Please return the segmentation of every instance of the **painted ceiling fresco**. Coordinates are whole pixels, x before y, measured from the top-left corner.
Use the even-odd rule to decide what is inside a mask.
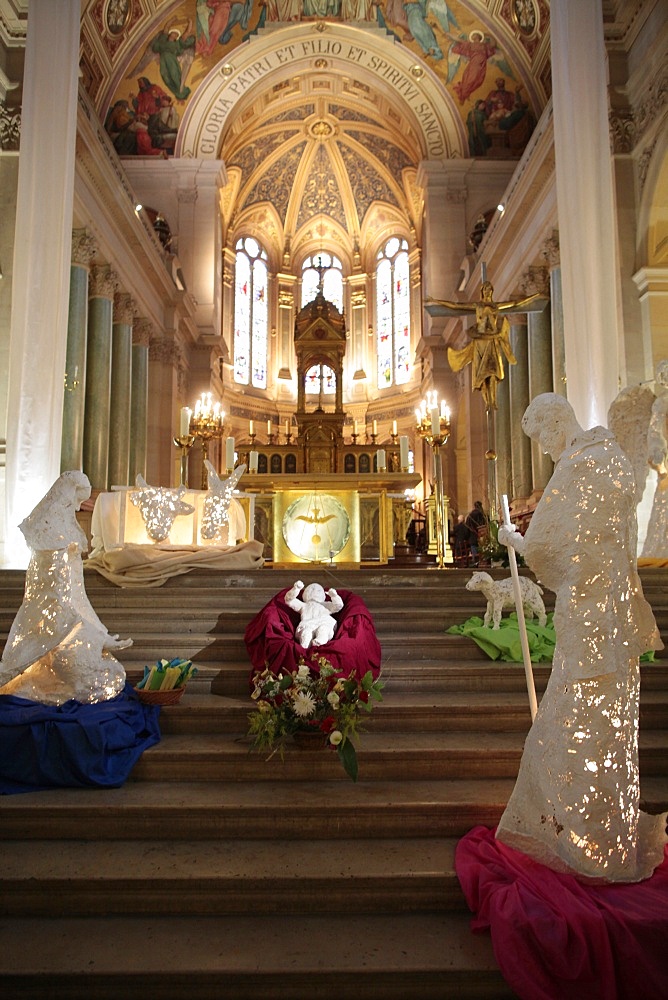
[[[499,0],[471,3],[430,0],[366,2],[359,0],[262,0],[183,0],[179,3],[144,0],[95,0],[86,12],[104,46],[108,69],[104,76],[93,55],[88,57],[88,81],[120,155],[172,155],[176,134],[187,106],[198,85],[216,65],[229,59],[234,50],[271,24],[309,20],[352,21],[383,30],[425,64],[449,91],[465,124],[470,156],[520,156],[545,100],[548,74],[531,63],[546,35],[550,13],[545,0]]]
[[[120,157],[173,157],[179,131],[200,88],[214,71],[221,74],[255,42],[291,22],[356,23],[361,29],[408,54],[415,78],[428,72],[461,125],[452,147],[468,157],[516,159],[521,155],[549,95],[548,29],[549,8],[545,0],[431,0],[364,2],[358,0],[91,0],[83,16],[82,77]],[[253,87],[227,121],[215,155],[225,163],[229,181],[221,199],[224,227],[228,233],[241,223],[274,242],[277,253],[316,241],[350,252],[399,219],[405,231],[419,231],[422,207],[415,177],[425,153],[417,122],[387,86],[329,69],[325,60],[314,60],[309,70]]]

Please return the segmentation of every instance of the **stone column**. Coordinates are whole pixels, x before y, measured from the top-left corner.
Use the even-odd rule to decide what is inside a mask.
[[[542,312],[531,312],[527,314],[528,328],[528,362],[529,396],[530,400],[544,393],[553,392],[552,353],[552,340],[550,311],[547,306]],[[543,491],[553,471],[553,464],[549,456],[545,455],[537,442],[530,440],[533,490]],[[539,267],[531,266],[522,277],[520,284],[521,291],[526,296],[537,293],[545,297],[549,296],[550,278],[547,267]]]
[[[545,242],[541,251],[541,255],[545,261],[548,269],[549,281],[551,345],[552,388],[549,390],[566,397],[566,380],[564,324],[560,256],[558,231],[555,230]]]
[[[30,555],[18,527],[60,475],[63,408],[63,377],[65,373],[72,228],[81,7],[73,1],[55,4],[50,0],[31,0],[26,43],[23,85],[12,282],[12,306],[9,339],[7,413],[11,414],[7,428],[6,482],[6,540],[4,558],[5,565],[26,566]]]
[[[180,456],[172,442],[178,405],[178,400],[183,398],[178,389],[181,353],[176,342],[168,336],[151,337],[149,348],[149,397],[151,402],[147,416],[147,439],[151,441],[151,448],[147,450],[147,481],[154,485],[169,486],[179,484]],[[197,483],[199,474],[198,468],[198,476],[189,478],[192,484]]]
[[[608,64],[604,42],[602,0],[592,0],[586,3],[555,3],[550,8],[550,29],[556,189],[558,202],[559,235],[562,247],[564,322],[568,398],[582,427],[606,424],[608,407],[617,395],[623,350],[619,304],[621,300],[609,127]]]
[[[508,366],[510,409],[510,431],[512,466],[512,482],[511,486],[513,498],[526,497],[531,493],[532,482],[531,461],[531,442],[522,429],[521,421],[529,402],[528,329],[526,319],[516,319],[510,333],[511,348],[518,364]]]
[[[509,381],[509,376],[506,372],[506,377],[498,383],[497,389],[496,434],[496,450],[497,454],[496,471],[497,492],[499,497],[505,494],[510,497],[512,493],[512,465],[511,442],[511,419]]]
[[[88,289],[89,267],[95,253],[95,243],[92,237],[84,228],[72,232],[72,259],[70,274],[69,307],[62,424],[61,471],[82,470],[83,453],[88,303]]]
[[[113,315],[112,306],[117,277],[108,265],[93,268],[90,275],[90,294],[88,316],[87,362],[85,398],[85,426],[84,431],[83,470],[89,478],[93,489],[106,490],[108,486],[109,424],[110,414],[112,322]]]
[[[114,299],[112,337],[108,478],[109,486],[120,485],[129,485],[129,464],[131,411],[133,303],[129,294],[117,292]]]
[[[132,332],[132,360],[131,367],[132,375],[131,398],[129,466],[129,484],[134,485],[137,475],[141,475],[145,480],[147,475],[146,467],[147,449],[148,399],[149,346],[153,329],[152,324],[147,319],[139,318],[134,321]]]

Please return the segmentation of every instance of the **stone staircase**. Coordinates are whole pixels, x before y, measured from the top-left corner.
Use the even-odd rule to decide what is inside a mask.
[[[180,704],[161,710],[162,742],[145,753],[122,789],[62,789],[0,798],[0,931],[3,944],[0,996],[84,1000],[215,998],[266,1000],[385,1000],[513,997],[498,970],[488,935],[472,935],[468,912],[453,869],[456,840],[476,824],[496,825],[512,788],[530,720],[523,665],[494,664],[469,640],[444,634],[445,628],[483,610],[483,597],[463,589],[470,571],[401,568],[339,572],[300,570],[301,578],[358,592],[372,612],[383,650],[384,700],[374,711],[359,745],[360,780],[353,785],[332,752],[288,748],[283,761],[253,752],[246,734],[249,666],[243,642],[245,624],[279,589],[294,583],[295,573],[270,569],[229,576],[198,571],[150,591],[118,589],[95,574],[86,574],[87,593],[106,627],[135,641],[122,655],[131,682],[159,656],[190,656],[200,668]],[[668,808],[668,657],[642,667],[640,755],[643,806],[652,813]],[[4,640],[23,595],[23,574],[0,570],[0,642]],[[642,571],[645,590],[668,642],[668,571]],[[539,665],[534,672],[540,696],[550,669]]]

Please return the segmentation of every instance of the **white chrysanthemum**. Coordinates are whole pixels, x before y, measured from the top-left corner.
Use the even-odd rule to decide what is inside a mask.
[[[311,692],[297,692],[293,698],[293,705],[295,714],[301,717],[307,717],[313,714],[315,710],[315,701]]]
[[[308,679],[310,675],[310,669],[307,665],[303,664],[299,666],[297,673],[297,679],[300,681],[304,681]]]
[[[327,700],[330,705],[333,709],[337,709],[340,703],[340,699],[339,695],[336,691],[332,690],[327,696]]]
[[[343,740],[343,735],[340,730],[335,730],[330,733],[329,739],[330,743],[334,746],[338,746]]]

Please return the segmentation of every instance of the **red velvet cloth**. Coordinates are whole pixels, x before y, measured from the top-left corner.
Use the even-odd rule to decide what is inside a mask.
[[[572,876],[556,873],[494,839],[494,830],[477,826],[458,842],[455,855],[455,869],[474,919],[471,925],[474,931],[490,930],[495,956],[505,980],[522,1000],[632,1000],[668,996],[668,846],[662,863],[650,879],[640,883],[595,885],[582,883]]]
[[[344,602],[342,609],[334,614],[338,624],[333,640],[325,644],[305,649],[295,641],[295,631],[301,616],[285,604],[284,598],[289,588],[285,588],[269,601],[247,626],[244,639],[254,671],[269,667],[273,673],[292,672],[297,669],[299,658],[315,666],[317,657],[324,656],[331,662],[334,668],[348,675],[353,669],[360,680],[369,669],[376,678],[380,672],[381,649],[370,612],[362,600],[352,592],[344,590],[336,591]]]

